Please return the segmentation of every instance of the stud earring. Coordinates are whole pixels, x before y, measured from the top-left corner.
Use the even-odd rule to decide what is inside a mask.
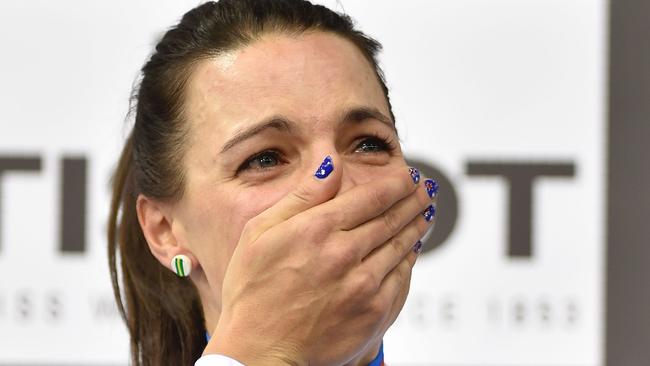
[[[192,267],[192,262],[188,256],[181,254],[173,257],[171,263],[171,269],[180,277],[187,277],[191,273]]]

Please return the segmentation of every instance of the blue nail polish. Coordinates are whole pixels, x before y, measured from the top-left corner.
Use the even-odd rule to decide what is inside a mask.
[[[417,184],[420,180],[420,173],[418,169],[413,167],[410,167],[409,169],[409,173],[415,184]]]
[[[413,251],[417,254],[418,254],[422,251],[423,243],[419,240],[418,240],[413,247]]]
[[[438,182],[432,179],[426,179],[424,183],[425,187],[430,198],[433,198],[438,192],[439,186]]]
[[[332,159],[329,155],[323,161],[319,168],[316,171],[314,175],[319,179],[323,179],[330,175],[330,174],[333,170],[334,169]]]
[[[423,213],[423,215],[426,221],[429,222],[435,217],[436,212],[436,208],[432,205],[430,205]]]

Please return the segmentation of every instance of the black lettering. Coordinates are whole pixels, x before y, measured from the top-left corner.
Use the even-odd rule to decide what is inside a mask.
[[[41,158],[37,156],[0,156],[0,250],[2,246],[1,238],[2,236],[2,231],[1,227],[2,223],[2,209],[3,209],[1,201],[2,191],[2,177],[5,173],[10,171],[29,172],[40,172],[41,168]]]
[[[60,249],[61,253],[84,253],[86,246],[86,176],[87,164],[85,158],[75,158],[65,157],[62,162],[61,186],[61,203],[60,208],[61,212]]]
[[[523,162],[519,163],[507,162],[478,162],[474,161],[467,164],[467,174],[471,176],[497,176],[505,178],[509,184],[509,205],[508,256],[513,257],[524,257],[528,258],[532,256],[532,209],[533,205],[532,198],[532,189],[534,180],[540,177],[574,177],[575,169],[573,163],[545,163]]]

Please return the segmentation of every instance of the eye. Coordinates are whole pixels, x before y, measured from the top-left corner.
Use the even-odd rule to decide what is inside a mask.
[[[378,136],[369,136],[371,137],[366,137],[359,143],[355,149],[355,152],[368,153],[374,153],[388,151],[392,150],[392,146],[390,142],[385,139]]]
[[[274,167],[278,165],[283,162],[278,151],[270,150],[265,150],[250,157],[238,168],[238,172],[249,170],[260,170],[269,169]]]

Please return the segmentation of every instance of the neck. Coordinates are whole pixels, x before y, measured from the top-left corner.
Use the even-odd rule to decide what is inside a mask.
[[[197,285],[197,290],[198,290],[202,305],[204,320],[204,326],[209,335],[211,336],[213,331],[216,329],[221,313],[221,303],[220,299],[215,299],[211,291],[209,286],[203,286]]]

